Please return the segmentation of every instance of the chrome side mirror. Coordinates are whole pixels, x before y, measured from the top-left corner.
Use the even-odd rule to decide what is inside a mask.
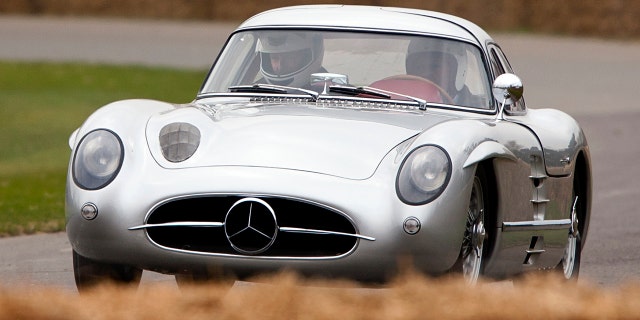
[[[522,98],[523,92],[523,86],[522,82],[519,77],[514,74],[506,73],[501,75],[496,78],[493,84],[492,92],[495,99],[502,103],[502,108],[508,105],[512,105],[513,104]]]

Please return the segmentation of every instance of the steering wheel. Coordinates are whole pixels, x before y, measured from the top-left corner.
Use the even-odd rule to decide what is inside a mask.
[[[418,81],[427,83],[434,86],[439,91],[444,103],[450,104],[454,104],[453,98],[440,86],[434,82],[425,78],[416,75],[400,74],[401,75],[396,75],[385,78],[380,81],[393,80],[401,80]]]

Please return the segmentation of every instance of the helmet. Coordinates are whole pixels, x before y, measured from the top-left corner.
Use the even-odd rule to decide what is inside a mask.
[[[420,69],[418,65],[428,63],[425,59],[433,60],[431,62],[438,64],[454,64],[454,70],[447,70],[455,74],[441,76],[449,78],[453,76],[455,87],[458,91],[462,89],[466,81],[467,63],[467,58],[466,53],[462,44],[455,41],[438,38],[415,38],[410,41],[407,51],[406,60],[406,71],[408,74],[421,75],[416,73],[415,70]],[[432,81],[437,79],[428,79]]]
[[[303,87],[309,84],[311,74],[321,69],[324,51],[323,40],[319,35],[306,32],[297,32],[283,31],[281,32],[271,32],[260,36],[258,42],[257,49],[260,55],[261,60],[260,69],[266,81],[271,84],[284,85],[298,87]]]

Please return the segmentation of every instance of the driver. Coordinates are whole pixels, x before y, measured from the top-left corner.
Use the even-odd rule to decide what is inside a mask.
[[[452,97],[454,104],[464,105],[468,106],[472,95],[465,83],[467,68],[466,56],[461,47],[447,40],[432,38],[412,39],[407,49],[406,64],[406,70],[407,74],[421,77],[434,82],[444,89]]]
[[[306,32],[294,32],[285,31],[281,32],[273,32],[260,36],[257,48],[260,55],[260,70],[264,79],[262,81],[270,84],[303,88],[310,88],[310,76],[314,73],[327,72],[322,66],[324,50],[323,40],[319,35]]]

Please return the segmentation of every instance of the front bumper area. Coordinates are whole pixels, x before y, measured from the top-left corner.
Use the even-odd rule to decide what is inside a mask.
[[[95,260],[134,266],[144,269],[173,274],[205,269],[221,269],[237,275],[243,275],[289,269],[308,274],[364,280],[383,280],[396,273],[400,259],[411,258],[416,269],[431,274],[439,274],[449,269],[457,259],[462,239],[466,204],[450,199],[451,195],[443,194],[440,199],[424,206],[408,206],[397,199],[393,183],[396,172],[392,167],[382,165],[374,176],[365,180],[352,180],[309,172],[273,168],[239,167],[206,167],[168,170],[155,166],[144,166],[144,172],[118,179],[102,190],[90,191],[82,190],[67,182],[67,233],[74,250],[81,255]],[[242,199],[262,199],[276,212],[279,229],[272,244],[260,247],[253,243],[243,248],[243,241],[229,241],[233,233],[219,223],[224,223],[231,206]],[[295,202],[332,213],[332,218],[319,214],[315,220],[300,219],[309,211],[293,204],[287,218],[281,218],[279,201]],[[184,201],[224,199],[226,204],[218,208],[210,201],[204,201],[196,206],[176,206],[165,220],[155,218],[160,209]],[[403,231],[403,221],[410,216],[416,217],[423,223],[419,234],[410,235]],[[179,221],[213,223],[210,227],[148,227],[152,224],[170,223]],[[78,213],[84,203],[96,204],[99,214],[94,220],[86,220]],[[221,249],[189,247],[189,237]],[[346,235],[322,234],[315,232],[288,232],[293,229],[338,232]],[[290,246],[285,250],[277,242],[286,238]],[[149,182],[142,177],[155,177]],[[172,235],[170,229],[181,230]],[[305,253],[305,248],[316,248]]]

